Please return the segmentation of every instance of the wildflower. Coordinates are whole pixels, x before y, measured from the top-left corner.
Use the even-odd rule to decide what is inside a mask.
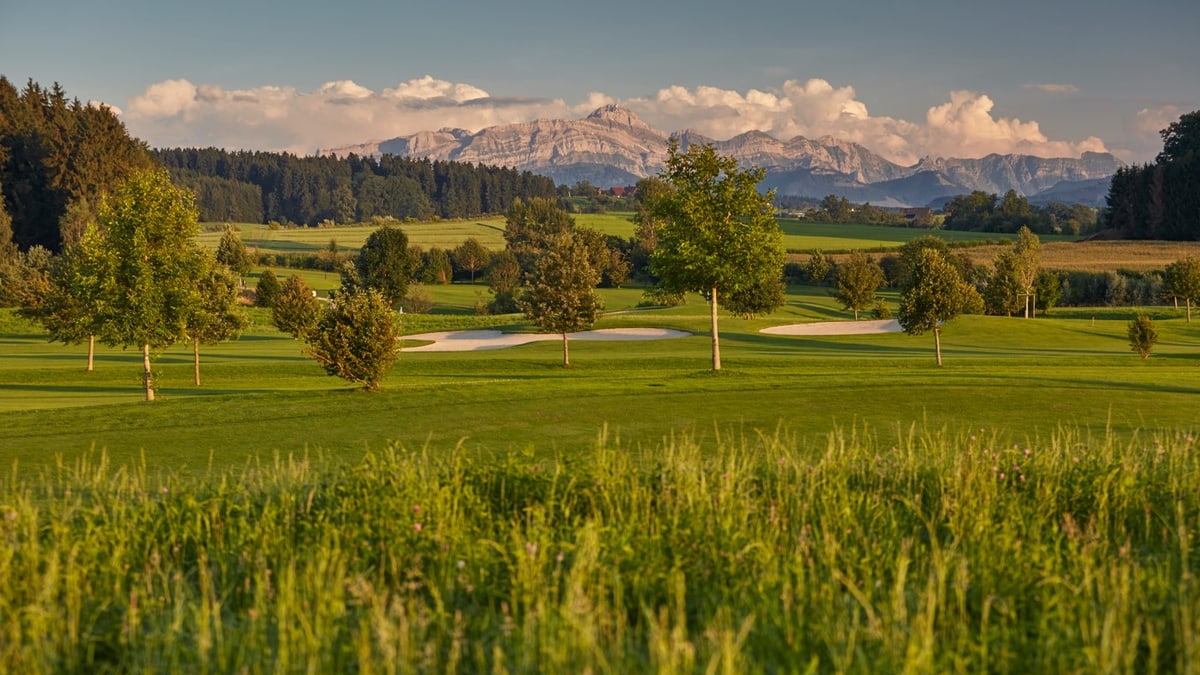
[[[466,564],[465,560],[459,559],[456,563],[456,565],[457,569],[461,570],[465,568]]]
[[[421,509],[420,505],[414,505],[413,508],[413,512],[415,513],[419,513]]]
[[[564,558],[564,554],[561,552],[559,552],[556,557],[556,562],[561,563],[563,562]]]
[[[1002,472],[999,474],[999,478],[1001,481],[1005,480],[1006,474]]]
[[[167,486],[163,486],[159,489],[162,494],[166,494],[169,492],[169,488]]]
[[[422,524],[419,522],[415,523],[414,524],[414,528],[416,532],[421,532],[422,530]]]
[[[533,542],[527,542],[525,547],[527,554],[531,557],[536,556],[537,550],[537,544]]]

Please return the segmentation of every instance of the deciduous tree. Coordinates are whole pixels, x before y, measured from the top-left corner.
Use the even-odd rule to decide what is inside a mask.
[[[362,287],[376,289],[394,307],[401,303],[420,263],[420,259],[410,250],[407,236],[401,229],[385,225],[372,233],[361,248],[355,264]]]
[[[116,192],[102,203],[99,220],[104,236],[101,258],[104,268],[100,273],[101,340],[116,347],[140,346],[143,354],[144,385],[147,401],[155,398],[151,366],[151,350],[164,348],[187,337],[187,322],[198,300],[196,281],[203,271],[203,257],[194,239],[199,229],[198,218],[191,194],[175,187],[165,170],[134,171]]]
[[[735,158],[719,156],[711,145],[693,145],[684,153],[672,142],[663,176],[674,188],[674,192],[656,201],[656,214],[663,220],[658,232],[659,241],[652,258],[654,271],[669,290],[707,293],[711,305],[712,367],[714,371],[721,369],[718,323],[719,299],[726,293],[733,293],[769,283],[781,275],[784,258],[782,235],[774,218],[773,191],[763,194],[756,189],[765,174],[762,169],[740,170]]]
[[[490,260],[491,254],[476,238],[469,238],[453,250],[452,258],[455,266],[470,273],[470,282],[474,285],[476,273],[486,268]]]
[[[368,390],[377,390],[380,382],[397,358],[399,330],[394,312],[384,296],[374,289],[360,289],[353,292],[339,295],[331,305],[321,313],[319,321],[304,333],[308,354],[317,360],[327,373],[364,386]]]
[[[36,298],[31,297],[22,313],[40,321],[50,335],[52,341],[59,341],[68,344],[78,344],[86,341],[88,345],[87,372],[94,372],[95,337],[104,327],[102,287],[103,277],[107,272],[103,237],[93,222],[76,241],[66,245],[63,254],[54,258],[45,281],[41,283]]]
[[[593,265],[588,245],[568,233],[555,239],[537,258],[528,280],[528,288],[521,298],[520,305],[522,311],[544,331],[562,334],[564,368],[570,366],[568,333],[590,328],[598,318],[602,303],[595,290],[600,280],[600,274]]]
[[[246,326],[247,320],[243,313],[238,310],[237,301],[240,283],[233,270],[213,260],[208,260],[203,275],[197,280],[198,301],[188,318],[187,332],[193,342],[194,372],[194,386],[200,386],[200,344],[212,345],[233,338]]]
[[[856,322],[859,317],[859,312],[874,305],[876,297],[876,290],[885,285],[886,281],[883,271],[877,263],[861,251],[855,251],[847,261],[837,267],[837,290],[833,295],[843,306],[843,308],[853,310]]]
[[[899,321],[904,331],[911,335],[920,335],[931,330],[934,334],[937,365],[942,366],[940,343],[941,324],[965,313],[981,311],[984,303],[977,291],[963,280],[953,265],[936,249],[922,249],[909,271],[909,285],[902,293],[899,309]]]
[[[1200,260],[1192,256],[1187,256],[1168,265],[1165,271],[1163,293],[1169,297],[1185,299],[1187,311],[1187,320],[1190,324],[1192,301],[1200,301]]]

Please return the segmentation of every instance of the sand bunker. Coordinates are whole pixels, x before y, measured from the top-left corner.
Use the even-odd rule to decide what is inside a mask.
[[[759,331],[764,334],[798,336],[822,336],[875,334],[897,332],[902,330],[898,320],[871,320],[867,321],[848,321],[818,322],[771,327]]]
[[[468,330],[464,331],[437,332],[405,336],[401,340],[431,341],[432,344],[401,349],[405,352],[455,352],[489,350],[516,346],[534,342],[562,340],[560,334],[503,333],[497,330]],[[656,340],[691,336],[689,332],[660,328],[624,328],[595,330],[567,334],[570,340],[601,341]]]

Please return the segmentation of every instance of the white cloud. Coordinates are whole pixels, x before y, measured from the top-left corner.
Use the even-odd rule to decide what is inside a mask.
[[[1025,85],[1025,88],[1039,90],[1047,93],[1064,94],[1072,94],[1077,93],[1081,90],[1077,86],[1069,84],[1053,83],[1032,83]]]
[[[1158,139],[1161,131],[1166,129],[1172,123],[1177,121],[1183,113],[1182,109],[1175,105],[1168,104],[1154,108],[1143,108],[1136,113],[1132,124],[1133,130],[1139,137]]]
[[[571,105],[559,99],[496,97],[473,85],[443,81],[426,75],[377,92],[349,80],[328,82],[310,93],[273,85],[233,91],[214,85],[195,85],[184,79],[159,82],[129,100],[124,118],[132,133],[156,147],[205,146],[291,151],[301,153],[449,127],[477,130],[487,126],[531,121],[540,118],[578,118],[605,104],[618,103],[634,111],[653,127],[666,131],[689,129],[720,140],[751,130],[761,130],[784,140],[797,136],[816,138],[826,136],[856,142],[894,161],[909,165],[923,156],[976,157],[991,153],[1024,153],[1045,156],[1076,156],[1084,150],[1104,151],[1104,142],[1092,136],[1077,143],[1046,138],[1035,121],[993,117],[994,101],[984,93],[953,91],[947,101],[930,107],[923,121],[914,122],[871,114],[852,86],[836,87],[824,79],[787,80],[780,87],[742,92],[708,86],[690,88],[670,85],[647,97],[619,100],[597,91]]]

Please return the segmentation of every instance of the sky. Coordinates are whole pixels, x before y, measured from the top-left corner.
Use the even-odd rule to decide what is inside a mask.
[[[111,106],[132,134],[154,147],[216,147],[311,154],[318,150],[448,127],[468,130],[545,118],[580,119],[601,105],[616,103],[631,110],[654,128],[669,132],[690,129],[720,140],[757,128],[781,139],[830,136],[858,143],[900,164],[910,165],[925,156],[978,157],[994,152],[1077,158],[1084,151],[1111,152],[1126,162],[1150,162],[1161,148],[1160,130],[1183,114],[1200,109],[1200,4],[1194,0],[1005,0],[944,0],[804,2],[800,0],[742,0],[712,4],[690,0],[614,0],[592,3],[487,0],[353,1],[0,0],[0,73],[20,88],[29,79],[47,86],[59,82],[70,97]]]

